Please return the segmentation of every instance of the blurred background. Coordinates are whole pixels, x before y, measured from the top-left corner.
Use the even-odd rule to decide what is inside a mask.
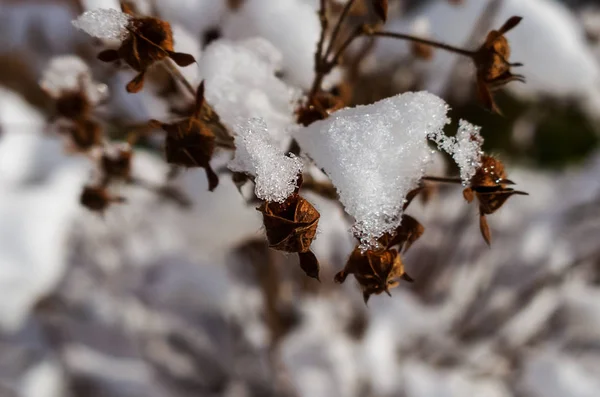
[[[133,74],[94,60],[102,44],[74,29],[70,22],[86,9],[118,7],[112,0],[0,0],[0,397],[261,396],[456,397],[595,397],[600,395],[600,7],[596,0],[390,0],[386,30],[412,33],[475,49],[488,32],[513,15],[524,16],[523,22],[507,35],[512,49],[511,61],[523,63],[527,84],[511,83],[495,96],[503,116],[487,113],[474,98],[472,65],[440,50],[423,60],[409,44],[393,40],[356,42],[336,88],[345,95],[347,105],[364,104],[408,90],[428,90],[449,101],[453,121],[463,118],[482,127],[486,151],[497,155],[507,164],[508,177],[531,196],[513,198],[488,219],[494,239],[489,249],[480,236],[476,207],[465,203],[459,186],[440,186],[426,203],[417,200],[408,211],[427,228],[424,235],[403,259],[415,282],[392,290],[392,297],[373,296],[366,307],[353,277],[341,287],[332,281],[356,243],[348,231],[350,225],[337,204],[319,196],[306,194],[321,213],[318,236],[313,246],[322,266],[322,284],[303,276],[295,257],[268,249],[258,211],[242,197],[225,173],[215,193],[207,192],[204,171],[189,170],[174,181],[192,203],[185,208],[140,187],[121,186],[128,203],[111,207],[102,217],[79,206],[80,191],[93,175],[93,163],[84,155],[72,153],[51,124],[54,100],[38,85],[53,56],[76,54],[89,65],[93,77],[109,95],[94,112],[111,138],[122,139],[130,127],[152,118],[167,120],[173,115],[168,76],[152,75],[150,86],[138,95],[126,94],[124,86]],[[295,67],[306,60],[310,74],[313,53],[294,54],[308,40],[310,48],[318,0],[151,0],[133,2],[140,12],[159,16],[173,24],[177,49],[199,56],[212,39],[265,36],[285,55],[280,77],[305,87]],[[152,183],[163,184],[169,171],[152,141],[137,148],[132,171]],[[356,3],[350,21],[369,19],[369,9]],[[441,159],[430,172],[436,176],[454,173]],[[308,24],[300,14],[280,18],[286,8],[307,10]],[[221,152],[214,168],[224,167],[230,155]],[[333,1],[331,14],[340,13],[343,1]],[[199,75],[192,67],[185,76],[197,83]],[[287,26],[299,36],[282,33]]]

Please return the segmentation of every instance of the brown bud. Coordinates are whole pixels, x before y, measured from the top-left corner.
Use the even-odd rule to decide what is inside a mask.
[[[504,166],[501,161],[489,156],[482,156],[482,163],[471,180],[469,186],[462,191],[466,201],[471,203],[476,197],[479,203],[480,221],[480,229],[483,237],[487,244],[491,245],[491,233],[485,216],[495,212],[513,195],[529,195],[526,192],[518,191],[506,186],[515,184],[506,178],[506,174]]]
[[[517,74],[512,74],[511,67],[523,66],[519,63],[510,63],[509,61],[511,50],[508,41],[503,35],[518,25],[523,18],[514,16],[507,20],[500,29],[489,32],[483,45],[474,53],[473,58],[477,71],[478,97],[488,109],[498,112],[498,109],[494,102],[491,91],[504,85],[512,81],[518,81],[525,82],[524,76]]]
[[[132,18],[127,27],[129,34],[123,41],[118,50],[105,50],[98,55],[98,59],[107,62],[112,62],[122,58],[130,67],[139,73],[127,86],[127,91],[133,93],[137,92],[143,88],[145,74],[148,68],[153,64],[169,57],[180,66],[187,66],[196,61],[191,55],[182,53],[177,53],[173,51],[173,37],[171,27],[169,23],[153,17],[143,17],[139,18]]]
[[[258,209],[263,215],[263,221],[266,231],[268,241],[271,248],[286,252],[299,253],[301,267],[308,276],[318,279],[319,269],[319,265],[317,260],[310,250],[310,246],[316,234],[320,214],[308,201],[295,192],[282,203],[270,202],[265,202]]]
[[[80,91],[68,91],[60,94],[55,103],[56,115],[59,117],[63,117],[72,120],[82,120],[88,118],[91,111],[92,107],[84,93]]]
[[[165,149],[166,159],[168,163],[189,168],[200,167],[204,168],[206,172],[209,184],[209,191],[214,190],[218,184],[219,180],[217,175],[211,167],[210,162],[215,150],[215,136],[211,129],[200,119],[205,101],[204,100],[204,85],[202,84],[198,87],[195,109],[191,117],[175,123],[167,124],[152,120],[151,123],[161,127],[167,134],[165,142]]]
[[[319,120],[323,120],[329,116],[329,114],[344,107],[343,101],[338,97],[330,93],[323,91],[316,94],[310,102],[297,109],[296,114],[298,123],[307,126]]]
[[[353,274],[361,287],[363,294],[363,298],[366,304],[371,294],[379,294],[384,292],[390,295],[389,289],[396,287],[399,283],[396,279],[401,278],[409,281],[413,280],[405,272],[403,263],[397,250],[392,249],[372,250],[367,250],[363,254],[357,246],[346,263],[346,267],[335,275],[334,280],[338,283],[343,283],[349,274]]]
[[[102,144],[103,136],[103,131],[101,126],[96,122],[90,119],[81,119],[83,120],[78,120],[71,126],[66,129],[66,131],[71,141],[76,148],[81,151],[87,151],[93,147]]]
[[[107,182],[113,179],[130,180],[131,176],[131,165],[133,153],[130,149],[118,148],[116,153],[108,153],[105,151],[102,155],[100,162],[102,170]]]
[[[80,199],[80,203],[85,207],[92,211],[102,213],[106,210],[111,203],[121,203],[125,202],[125,198],[113,196],[103,187],[85,186],[81,194]]]

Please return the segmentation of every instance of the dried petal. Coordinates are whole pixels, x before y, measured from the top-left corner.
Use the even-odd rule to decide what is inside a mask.
[[[491,246],[491,234],[487,221],[486,217],[482,212],[480,215],[480,230],[483,237],[488,246]]]

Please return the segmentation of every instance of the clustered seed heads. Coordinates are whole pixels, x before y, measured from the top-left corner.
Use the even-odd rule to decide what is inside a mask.
[[[207,175],[209,191],[214,191],[220,179],[210,164],[217,148],[236,149],[241,133],[234,139],[205,98],[203,81],[196,90],[169,61],[181,66],[191,65],[195,60],[191,55],[175,52],[170,23],[151,16],[137,16],[127,7],[123,5],[123,13],[113,10],[85,15],[73,24],[97,36],[122,39],[119,48],[103,50],[97,57],[106,63],[121,60],[139,74],[125,86],[128,92],[137,93],[143,88],[145,76],[150,67],[159,62],[194,98],[193,103],[185,106],[182,119],[168,123],[151,119],[145,126],[143,134],[159,130],[165,132],[164,147],[166,162],[172,165],[173,177],[180,168],[203,168]],[[367,18],[371,10],[383,24],[388,19],[388,0],[372,0],[365,2],[350,0],[343,4],[320,0],[321,35],[315,53],[315,76],[312,86],[296,112],[296,121],[299,125],[308,126],[345,107],[351,99],[344,81],[328,92],[322,88],[323,79],[340,63],[347,48],[359,37],[388,37],[411,41],[414,56],[430,60],[434,47],[472,58],[477,71],[478,95],[485,107],[499,113],[491,92],[511,81],[524,81],[524,76],[511,73],[511,68],[522,64],[509,62],[510,47],[504,35],[518,25],[522,18],[512,16],[500,29],[489,32],[485,41],[477,50],[471,51],[411,35],[381,31],[378,26],[362,24],[348,30],[344,26],[349,18]],[[508,187],[514,183],[507,179],[502,161],[481,153],[481,136],[472,137],[478,149],[474,152],[471,140],[456,148],[462,163],[470,165],[469,172],[459,178],[423,176],[400,204],[402,208],[401,222],[395,230],[373,239],[376,243],[368,249],[358,243],[342,270],[335,275],[334,281],[342,284],[351,273],[360,286],[365,304],[373,294],[388,293],[402,281],[414,282],[407,273],[401,256],[424,234],[425,228],[417,219],[403,212],[418,195],[425,204],[438,183],[469,183],[462,193],[469,203],[478,199],[481,232],[487,244],[492,243],[486,216],[496,212],[510,196],[528,194]],[[126,202],[123,197],[112,194],[108,188],[114,181],[152,189],[160,196],[186,206],[191,203],[181,192],[170,186],[154,186],[133,176],[134,145],[142,134],[138,131],[131,132],[126,145],[107,142],[102,126],[92,118],[95,102],[89,100],[82,84],[80,89],[66,90],[55,97],[56,117],[70,121],[66,131],[78,150],[87,152],[96,147],[102,147],[98,160],[101,177],[98,183],[85,186],[80,197],[81,205],[102,214],[111,204]],[[269,246],[273,249],[298,255],[300,267],[308,277],[320,280],[320,264],[310,247],[317,233],[320,215],[316,208],[299,193],[300,188],[313,191],[331,200],[339,200],[336,188],[331,183],[316,181],[300,166],[291,172],[292,176],[298,175],[291,195],[287,191],[276,200],[269,196],[255,197],[264,225]],[[246,181],[260,182],[256,175],[235,169],[231,177],[239,189]],[[89,24],[102,15],[116,18],[107,23],[105,31]],[[329,14],[332,10],[340,16],[329,33]],[[298,142],[292,140],[291,151],[300,157],[302,150]],[[229,1],[230,8],[239,7],[240,1]],[[468,124],[468,131],[478,128]]]

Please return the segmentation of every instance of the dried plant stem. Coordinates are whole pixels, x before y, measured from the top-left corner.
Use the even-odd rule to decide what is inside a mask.
[[[321,0],[320,5],[319,15],[321,22],[321,35],[317,46],[317,50],[315,54],[315,77],[309,96],[309,102],[313,102],[311,101],[321,88],[322,83],[326,75],[330,73],[337,63],[337,57],[334,57],[335,61],[327,61],[333,51],[334,45],[341,31],[341,28],[351,9],[355,1],[356,0],[349,0],[342,11],[335,26],[324,54],[323,51],[324,43],[326,36],[326,31],[328,26],[328,22],[326,12],[326,0]]]
[[[191,96],[195,98],[196,96],[196,89],[192,85],[183,75],[170,59],[167,59],[161,63],[161,64],[170,75],[177,81],[182,84]]]
[[[361,26],[356,27],[349,37],[346,40],[338,50],[332,59],[326,65],[327,74],[338,64],[339,60],[343,54],[353,41],[364,33],[364,28],[361,24]]]
[[[315,57],[314,61],[315,65],[315,78],[312,85],[309,96],[309,103],[319,90],[322,83],[324,77],[323,68],[323,51],[328,25],[326,2],[326,0],[320,0],[320,5],[318,14],[321,26],[321,32],[320,36],[315,53]]]
[[[374,31],[365,29],[364,34],[369,36],[394,38],[413,42],[427,45],[472,58],[476,52],[456,47],[443,43],[421,38],[407,34],[391,32],[379,31]]]
[[[328,59],[333,51],[333,47],[336,40],[340,32],[343,23],[347,16],[355,1],[356,0],[349,0],[346,4],[336,24],[326,51],[323,58],[324,60]]]
[[[444,177],[428,176],[423,176],[422,180],[434,182],[449,183],[462,184],[462,180],[459,178]]]

